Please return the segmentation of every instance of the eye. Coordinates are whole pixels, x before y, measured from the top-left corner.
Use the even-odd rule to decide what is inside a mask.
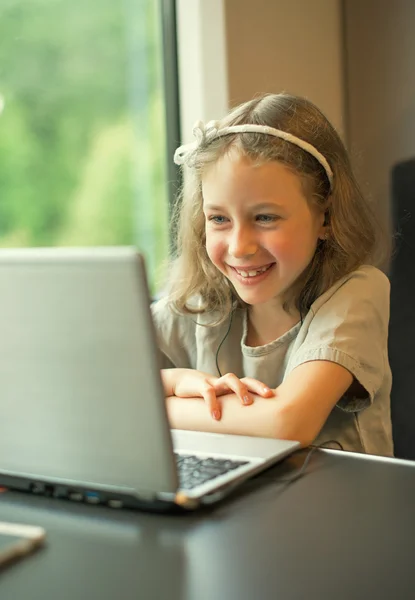
[[[264,223],[264,224],[273,223],[281,218],[277,215],[265,214],[260,214],[255,216],[255,218],[257,222]]]
[[[213,215],[208,217],[208,221],[218,225],[221,225],[227,222],[228,220],[227,218],[221,215]]]

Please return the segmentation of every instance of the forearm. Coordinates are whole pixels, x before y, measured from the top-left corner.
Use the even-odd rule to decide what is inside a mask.
[[[213,419],[203,399],[199,398],[181,398],[173,396],[166,399],[170,424],[172,428],[241,435],[265,437],[278,437],[277,433],[282,433],[276,428],[277,416],[276,398],[266,399],[259,396],[254,396],[254,403],[249,406],[244,406],[234,393],[220,396],[222,415],[220,421]]]

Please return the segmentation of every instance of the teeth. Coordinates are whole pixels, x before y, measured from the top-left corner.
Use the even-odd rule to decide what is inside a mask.
[[[236,270],[238,274],[245,278],[249,277],[253,277],[261,273],[265,272],[268,268],[268,266],[266,266],[254,271],[241,271],[237,269]]]

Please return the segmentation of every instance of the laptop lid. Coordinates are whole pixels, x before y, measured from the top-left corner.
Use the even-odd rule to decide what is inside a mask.
[[[0,482],[10,485],[10,477],[24,482],[77,484],[81,482],[95,490],[104,489],[152,497],[159,492],[176,492],[177,477],[159,369],[158,356],[149,305],[149,298],[142,257],[132,248],[68,249],[52,249],[0,250]]]

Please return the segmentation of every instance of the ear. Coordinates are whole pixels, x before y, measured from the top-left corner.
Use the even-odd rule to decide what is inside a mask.
[[[329,225],[329,217],[327,209],[326,211],[322,211],[319,216],[319,224],[320,228],[319,231],[318,238],[322,240],[326,240],[328,239],[330,235],[329,230],[330,226]]]
[[[322,240],[324,240],[328,238],[328,230],[327,217],[326,212],[323,211],[322,210],[318,216],[318,238]]]

